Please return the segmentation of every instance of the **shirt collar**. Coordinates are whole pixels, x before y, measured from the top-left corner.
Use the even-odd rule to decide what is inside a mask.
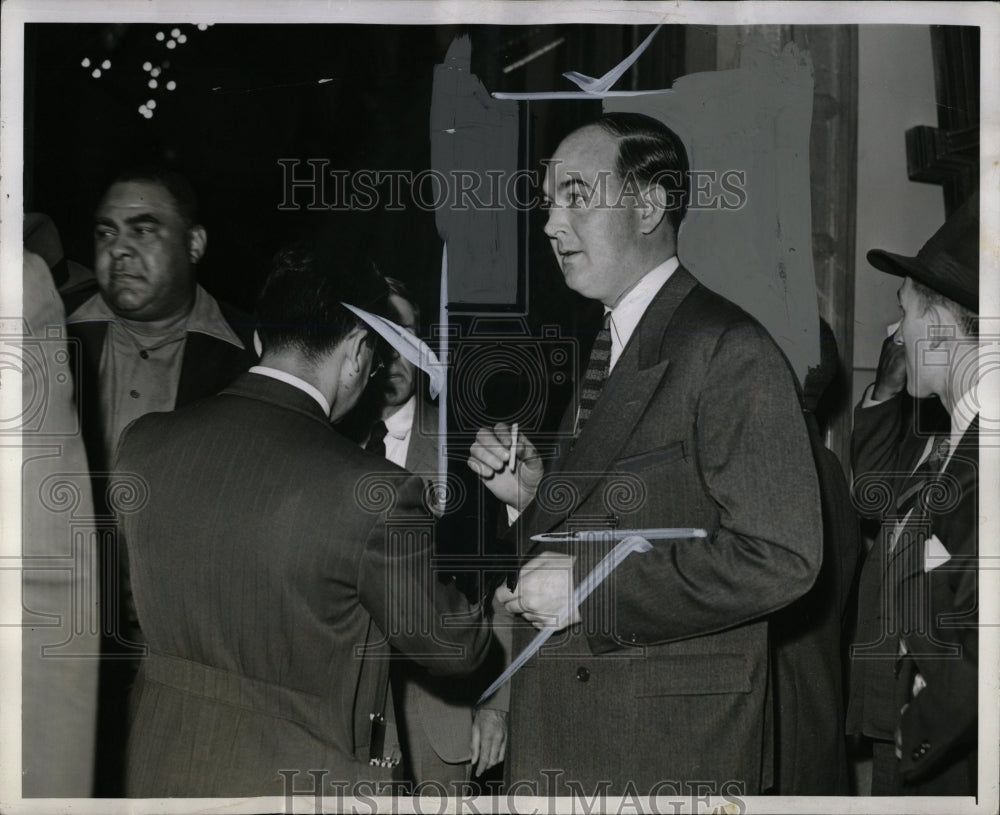
[[[198,284],[196,288],[194,306],[185,321],[185,331],[191,333],[201,333],[228,343],[245,351],[245,346],[229,325],[222,313],[216,300]],[[110,308],[98,292],[73,312],[67,320],[68,323],[96,322],[109,322],[119,323],[123,322]]]
[[[411,431],[413,420],[415,413],[415,405],[416,395],[414,394],[394,413],[384,420],[388,434],[399,440],[404,440]]]
[[[613,309],[605,308],[605,314],[610,312],[611,318],[610,322],[612,345],[610,364],[612,368],[628,343],[638,324],[652,300],[679,266],[679,259],[674,255],[648,272],[627,292],[623,296]]]
[[[249,372],[272,378],[283,382],[297,388],[312,397],[320,406],[325,416],[329,417],[331,410],[331,406],[323,394],[314,386],[310,383],[288,372],[271,367],[258,365],[250,368]]]

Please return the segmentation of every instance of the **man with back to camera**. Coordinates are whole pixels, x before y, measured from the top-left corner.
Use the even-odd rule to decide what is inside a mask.
[[[386,283],[374,269],[293,249],[280,252],[258,302],[263,360],[221,393],[178,412],[145,416],[126,429],[117,454],[116,479],[141,478],[145,500],[118,513],[130,552],[136,609],[151,652],[140,671],[136,709],[128,746],[127,793],[137,797],[278,795],[286,792],[281,771],[297,771],[304,785],[395,779],[397,771],[386,766],[379,725],[386,712],[389,644],[439,674],[467,674],[481,662],[493,638],[456,588],[438,585],[430,571],[435,519],[421,506],[422,482],[359,448],[330,426],[353,406],[369,379],[374,332],[344,304],[385,316]],[[310,770],[328,771],[317,783]]]
[[[393,687],[396,693],[397,721],[403,723],[401,738],[404,757],[415,784],[455,794],[473,771],[477,777],[503,760],[506,742],[506,694],[499,694],[479,710],[473,711],[476,683],[467,681],[442,681],[419,666],[405,662],[394,665]],[[416,366],[394,350],[387,349],[385,367],[371,382],[373,406],[379,417],[368,434],[365,448],[420,476],[431,487],[438,471],[439,407],[421,398],[418,392],[419,372]],[[420,320],[419,304],[401,281],[388,276],[390,317],[410,333],[417,333]],[[467,525],[459,528],[448,525],[449,534],[474,535],[476,531]]]
[[[196,195],[189,181],[174,170],[152,166],[124,170],[107,187],[94,213],[95,271],[98,291],[67,317],[70,351],[77,356],[77,401],[92,480],[97,516],[108,517],[106,472],[122,429],[133,419],[150,412],[171,410],[217,392],[253,363],[250,318],[217,301],[197,283],[197,265],[207,249],[207,231],[200,222]],[[134,675],[137,642],[141,640],[131,604],[124,551],[104,537],[101,595],[106,620],[101,671],[96,794],[102,797],[122,795],[126,695]]]
[[[975,795],[977,790],[978,646],[978,482],[981,373],[978,336],[979,229],[978,202],[974,197],[953,213],[913,258],[877,249],[868,251],[868,261],[881,271],[905,278],[897,293],[902,322],[884,345],[877,377],[856,409],[853,443],[856,503],[873,510],[872,497],[887,496],[877,515],[883,523],[879,534],[863,565],[859,589],[857,632],[851,650],[852,665],[848,728],[873,742],[872,795]],[[922,415],[929,408],[944,408],[945,421],[928,423]],[[917,412],[908,410],[903,390],[916,401]]]
[[[543,462],[528,439],[518,438],[512,472],[509,427],[481,428],[468,461],[495,494],[520,514],[515,531],[529,558],[513,591],[501,586],[495,600],[536,627],[556,620],[558,645],[533,657],[512,679],[508,781],[524,794],[588,793],[690,794],[697,783],[710,784],[717,793],[756,794],[772,786],[774,741],[768,670],[768,614],[808,591],[820,567],[822,531],[815,467],[791,372],[777,347],[757,321],[699,284],[676,259],[676,233],[684,213],[686,154],[678,138],[659,122],[639,114],[610,114],[571,133],[560,145],[546,170],[545,191],[549,212],[545,228],[568,287],[605,305],[607,324],[595,341],[577,411],[569,410],[562,422],[563,445],[554,462]],[[572,590],[611,547],[561,542],[531,545],[527,535],[613,526],[618,528],[687,527],[706,529],[705,539],[655,540],[651,551],[632,554],[580,607],[567,607]],[[514,630],[514,654],[521,652],[535,631],[521,622]]]

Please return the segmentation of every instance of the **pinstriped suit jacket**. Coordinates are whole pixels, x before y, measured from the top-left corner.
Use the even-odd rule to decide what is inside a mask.
[[[327,782],[383,777],[387,772],[367,766],[371,713],[380,710],[386,687],[390,643],[439,674],[470,672],[484,657],[491,635],[474,616],[467,627],[440,627],[441,614],[469,614],[465,598],[429,579],[432,518],[420,505],[421,481],[360,449],[334,430],[313,399],[292,385],[247,373],[220,394],[173,413],[146,415],[128,427],[118,450],[118,485],[138,484],[135,502],[118,510],[129,550],[136,607],[152,655],[141,668],[137,709],[128,746],[127,792],[140,797],[283,795],[281,771],[327,770]],[[312,776],[299,781],[311,789]]]

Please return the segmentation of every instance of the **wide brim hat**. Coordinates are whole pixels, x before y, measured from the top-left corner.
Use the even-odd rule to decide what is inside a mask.
[[[881,271],[898,276],[908,276],[976,313],[979,307],[979,235],[978,196],[973,196],[954,212],[913,258],[879,249],[870,250],[867,254],[868,262]]]

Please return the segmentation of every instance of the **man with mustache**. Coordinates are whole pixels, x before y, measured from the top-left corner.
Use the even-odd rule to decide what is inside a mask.
[[[77,397],[98,516],[110,516],[105,504],[106,472],[121,432],[131,421],[148,413],[170,410],[218,392],[253,363],[250,319],[218,302],[196,282],[196,266],[207,247],[207,232],[199,222],[196,194],[188,181],[176,172],[159,167],[142,167],[120,173],[106,190],[94,214],[95,270],[99,291],[67,317],[70,352],[76,355]],[[135,662],[121,657],[136,653],[137,632],[123,565],[124,551],[115,552],[111,537],[101,554],[105,582],[101,592],[110,633],[105,635],[102,651],[119,657],[102,663],[98,736],[97,795],[108,796],[121,794],[125,701]]]
[[[107,189],[94,214],[95,270],[99,291],[68,317],[69,332],[80,340],[82,353],[84,431],[93,470],[108,462],[123,428],[139,415],[173,408],[216,392],[252,363],[249,320],[219,303],[197,283],[196,267],[207,247],[207,230],[199,223],[196,196],[187,180],[173,171],[159,168],[142,168],[120,174]]]
[[[820,569],[822,530],[816,471],[791,372],[776,345],[754,318],[700,284],[677,260],[677,234],[686,205],[687,157],[679,138],[659,122],[636,113],[606,115],[566,136],[548,165],[544,187],[548,216],[545,229],[569,289],[605,304],[605,328],[597,335],[578,400],[564,415],[555,459],[546,461],[528,440],[501,424],[480,430],[468,462],[491,490],[519,515],[513,532],[526,558],[515,587],[497,589],[497,602],[515,618],[513,653],[521,653],[538,628],[553,624],[560,632],[512,678],[508,780],[523,794],[689,795],[696,791],[756,795],[772,786],[775,742],[770,689],[767,615],[807,592]],[[612,547],[611,538],[533,543],[528,536],[596,529],[648,529],[660,527],[703,528],[707,536],[653,541],[651,550],[632,554],[583,603],[572,602],[573,590]]]

